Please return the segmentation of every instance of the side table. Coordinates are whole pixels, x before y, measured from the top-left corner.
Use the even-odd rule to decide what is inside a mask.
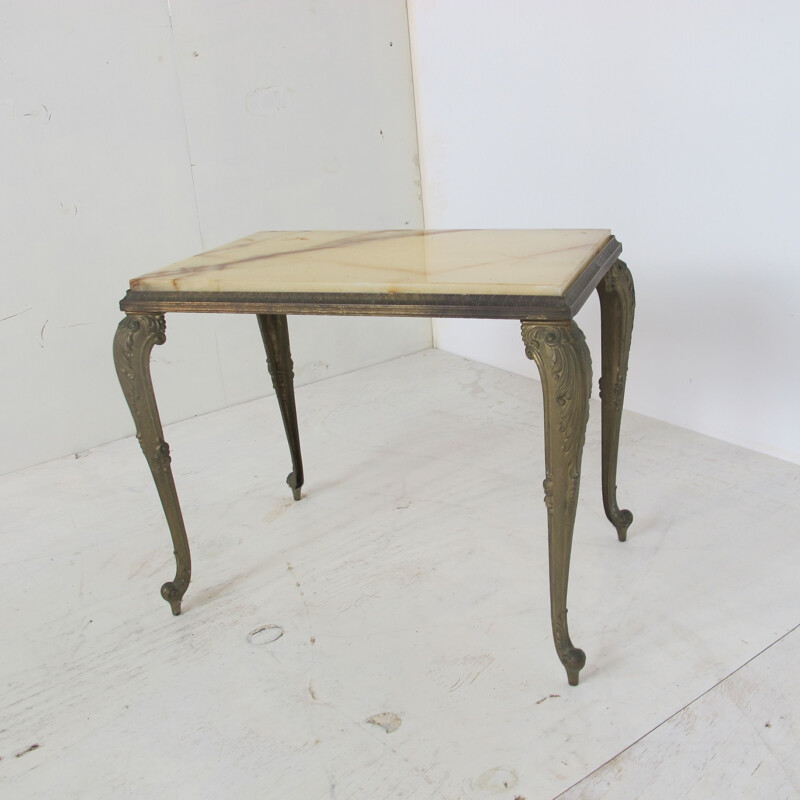
[[[403,230],[395,231],[314,231],[262,232],[132,280],[120,307],[126,314],[117,329],[113,350],[117,373],[136,426],[137,436],[154,478],[172,538],[177,574],[160,591],[176,616],[191,578],[190,551],[150,376],[149,360],[153,345],[165,343],[165,312],[251,313],[257,316],[288,440],[293,470],[286,481],[299,501],[304,480],[295,405],[287,314],[404,316],[519,319],[526,355],[537,363],[543,387],[546,473],[543,484],[548,517],[551,618],[555,646],[571,685],[576,685],[586,655],[569,640],[566,603],[569,567],[591,386],[591,363],[585,337],[572,318],[595,288],[601,303],[602,488],[605,512],[623,542],[633,515],[617,506],[616,487],[618,443],[635,301],[631,274],[619,257],[621,246],[608,230]]]

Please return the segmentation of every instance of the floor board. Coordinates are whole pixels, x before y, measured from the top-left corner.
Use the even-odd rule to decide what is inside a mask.
[[[569,602],[572,638],[589,656],[578,687],[571,688],[553,650],[549,627],[541,392],[535,381],[432,350],[299,388],[297,398],[307,484],[297,504],[283,482],[290,465],[276,401],[270,397],[167,427],[192,550],[194,574],[181,617],[173,618],[157,590],[174,570],[168,535],[145,462],[131,438],[0,478],[0,601],[0,797],[215,798],[230,796],[308,800],[519,798],[590,797],[580,785],[632,786],[649,768],[666,795],[707,774],[709,758],[730,792],[707,796],[752,797],[740,774],[752,766],[734,729],[773,723],[758,733],[760,768],[774,796],[796,797],[797,726],[778,721],[798,711],[798,692],[787,690],[798,635],[780,639],[800,623],[800,467],[636,415],[624,415],[619,477],[620,502],[635,513],[627,544],[621,544],[603,514],[600,493],[599,403],[593,401],[573,554]],[[677,753],[683,748],[682,772],[646,766],[652,753]],[[691,735],[668,738],[697,709]]]

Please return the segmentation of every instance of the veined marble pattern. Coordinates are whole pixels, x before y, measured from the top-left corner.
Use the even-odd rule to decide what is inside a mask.
[[[133,291],[252,292],[303,292],[449,294],[488,294],[538,296],[561,296],[608,240],[610,230],[580,230],[300,231],[258,233],[132,280],[130,286]]]

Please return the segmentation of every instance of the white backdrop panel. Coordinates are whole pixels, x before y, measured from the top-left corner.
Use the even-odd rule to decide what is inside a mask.
[[[800,6],[790,0],[698,3],[682,0],[662,5],[619,0],[599,4],[580,0],[549,2],[409,1],[427,227],[610,227],[621,239],[637,285],[637,313],[626,406],[646,414],[800,463],[800,360],[796,355],[800,339],[800,266],[793,241],[800,212],[799,104],[795,101],[800,80]],[[443,349],[530,375],[536,370],[524,357],[517,324],[438,321],[438,343]],[[599,371],[599,315],[593,298],[579,319],[593,345],[596,378]]]
[[[113,3],[10,0],[0,16],[0,256],[3,280],[0,295],[0,355],[3,378],[0,399],[0,473],[130,434],[134,429],[114,375],[110,347],[127,278],[259,229],[334,227],[419,227],[422,223],[407,23],[404,2],[194,2],[158,0]],[[154,351],[154,378],[164,421],[176,420],[271,392],[257,326],[252,318],[170,315],[167,345]],[[425,320],[292,319],[297,380],[304,382],[430,346],[430,324]]]

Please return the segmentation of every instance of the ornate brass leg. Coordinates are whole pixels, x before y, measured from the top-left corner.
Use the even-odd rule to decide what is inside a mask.
[[[301,490],[304,480],[293,384],[294,375],[289,343],[288,323],[285,315],[257,315],[263,341],[266,349],[268,368],[278,400],[289,446],[293,470],[288,476],[286,481],[292,490],[294,499],[298,501],[301,497]]]
[[[632,277],[626,265],[621,261],[617,261],[606,274],[597,287],[601,308],[602,376],[599,383],[602,406],[602,484],[605,513],[617,530],[619,540],[625,542],[633,514],[627,509],[619,509],[616,497],[616,479],[621,419],[635,304],[635,297]]]
[[[585,663],[585,653],[572,644],[568,631],[566,602],[571,549],[579,489],[581,460],[589,409],[591,386],[591,363],[589,351],[583,334],[573,321],[549,323],[522,320],[522,334],[527,356],[537,363],[542,381],[544,404],[546,477],[544,481],[545,501],[548,511],[551,618],[555,646],[559,657],[566,670],[570,685],[577,685],[579,673]]]
[[[163,439],[163,434],[151,380],[149,364],[150,354],[155,344],[162,344],[166,341],[164,315],[134,314],[125,317],[118,326],[113,345],[114,360],[119,380],[136,426],[136,434],[152,473],[172,537],[176,567],[175,579],[162,585],[161,594],[170,605],[174,615],[180,615],[182,598],[189,584],[191,576],[191,563],[189,547],[170,464],[169,446]]]

